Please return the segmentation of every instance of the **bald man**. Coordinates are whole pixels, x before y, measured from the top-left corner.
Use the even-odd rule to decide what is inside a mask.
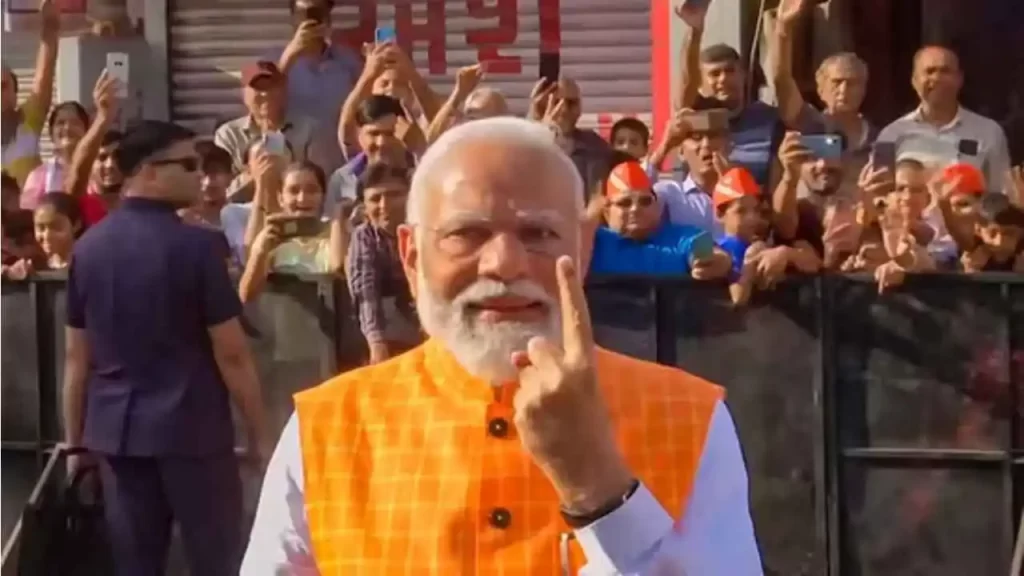
[[[982,170],[986,179],[987,191],[1003,192],[1010,163],[1007,141],[1002,128],[993,120],[968,110],[958,102],[964,79],[957,55],[946,47],[928,46],[919,49],[914,58],[911,83],[921,102],[916,109],[887,126],[879,135],[878,141],[897,143],[897,157],[918,160],[930,168],[942,167],[957,162],[967,162]]]
[[[612,149],[602,137],[592,130],[582,130],[577,127],[581,116],[583,100],[580,88],[576,81],[563,76],[555,85],[548,85],[542,78],[533,88],[528,116],[536,121],[545,120],[557,126],[559,133],[565,136],[570,144],[570,156],[584,182],[585,189],[588,195],[594,192],[594,187],[600,180],[601,175],[607,171]]]
[[[463,106],[463,117],[468,120],[494,117],[508,115],[509,109],[507,102],[503,94],[496,89],[488,87],[482,87],[476,89],[467,97]]]
[[[398,231],[400,256],[428,342],[401,356],[341,375],[295,397],[296,411],[284,431],[267,472],[242,574],[409,574],[439,576],[490,574],[717,574],[756,575],[762,573],[749,510],[747,478],[737,436],[719,387],[679,370],[625,357],[595,346],[577,263],[583,255],[583,185],[572,162],[554,143],[546,126],[507,116],[465,123],[445,133],[425,154],[411,184],[406,222]]]

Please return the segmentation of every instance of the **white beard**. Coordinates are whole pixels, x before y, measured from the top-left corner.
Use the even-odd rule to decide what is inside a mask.
[[[561,319],[557,301],[546,293],[538,284],[528,281],[519,281],[509,284],[482,278],[459,294],[451,302],[447,302],[432,292],[426,279],[422,259],[417,264],[417,290],[416,299],[419,318],[426,333],[443,343],[459,364],[473,376],[489,381],[494,386],[517,380],[518,372],[511,359],[514,352],[525,351],[529,340],[536,336],[544,337],[561,346]],[[490,323],[479,322],[468,306],[486,299],[512,295],[542,302],[548,311],[547,318],[536,322],[512,322]]]

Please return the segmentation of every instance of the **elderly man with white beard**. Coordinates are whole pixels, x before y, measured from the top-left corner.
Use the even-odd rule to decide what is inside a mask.
[[[571,160],[557,147],[545,126],[511,117],[472,121],[446,132],[424,156],[413,178],[407,209],[408,222],[399,229],[399,252],[429,341],[418,348],[383,363],[345,373],[295,396],[296,409],[268,466],[242,575],[366,574],[469,575],[635,574],[752,575],[763,573],[749,511],[747,477],[736,433],[719,387],[681,371],[615,354],[595,346],[582,284],[588,229],[581,225],[583,184]]]

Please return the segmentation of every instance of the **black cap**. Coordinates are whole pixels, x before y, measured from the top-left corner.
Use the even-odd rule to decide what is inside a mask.
[[[123,135],[114,154],[119,171],[127,177],[133,174],[151,157],[176,143],[195,138],[195,133],[187,128],[171,122],[152,120],[143,120],[137,123],[130,125]]]

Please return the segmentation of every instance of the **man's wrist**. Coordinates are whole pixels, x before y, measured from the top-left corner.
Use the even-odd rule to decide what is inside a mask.
[[[621,498],[632,486],[636,478],[624,463],[617,463],[608,470],[586,467],[589,469],[585,475],[579,475],[582,481],[578,483],[568,483],[559,490],[561,504],[563,511],[571,515],[584,516],[594,512]]]

